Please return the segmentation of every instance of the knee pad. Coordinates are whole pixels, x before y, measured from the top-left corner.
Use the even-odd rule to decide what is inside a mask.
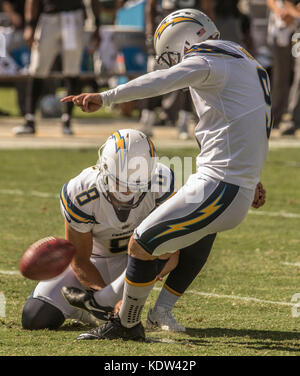
[[[23,329],[33,330],[44,329],[58,329],[62,325],[65,320],[65,318],[63,314],[60,310],[49,303],[37,298],[29,297],[26,302],[23,309],[22,316],[22,325]]]

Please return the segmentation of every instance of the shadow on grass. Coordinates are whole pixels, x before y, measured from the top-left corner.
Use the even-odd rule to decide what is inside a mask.
[[[147,338],[146,342],[159,343],[164,343],[168,344],[172,343],[184,345],[204,346],[207,347],[212,346],[210,339],[218,339],[225,342],[227,346],[231,346],[246,347],[258,351],[300,352],[300,332],[292,332],[260,330],[223,328],[187,328],[185,333],[182,333],[184,338],[168,338],[152,337],[151,332],[147,334]],[[86,332],[94,327],[82,324],[79,322],[71,321],[66,323],[55,331],[60,332]],[[160,331],[160,334],[165,332]]]
[[[193,337],[199,337],[203,338],[208,337],[212,338],[215,337],[225,337],[229,338],[238,337],[247,337],[250,339],[257,339],[278,341],[289,340],[300,340],[300,332],[290,332],[261,330],[243,329],[221,328],[202,328],[198,329],[194,328],[186,328],[186,334]],[[299,344],[300,347],[300,341]]]
[[[187,328],[186,334],[191,337],[197,337],[203,339],[215,338],[226,339],[233,339],[232,344],[236,344],[241,346],[245,345],[249,348],[257,350],[272,350],[292,352],[300,352],[300,332],[293,332],[260,330],[244,329],[220,328],[205,328],[201,329]],[[297,343],[291,343],[291,341],[297,341]],[[285,341],[289,341],[289,343],[285,343]],[[242,337],[246,340],[241,340]],[[238,342],[237,339],[241,339]]]

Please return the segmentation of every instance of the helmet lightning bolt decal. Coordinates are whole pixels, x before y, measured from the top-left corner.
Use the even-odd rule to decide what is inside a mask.
[[[150,155],[151,157],[155,157],[156,153],[155,148],[152,142],[148,136],[147,139],[149,145],[150,151]]]
[[[201,22],[200,22],[194,18],[190,17],[184,17],[180,16],[182,17],[176,17],[172,19],[161,24],[158,28],[155,34],[154,39],[154,46],[156,45],[157,39],[159,39],[166,28],[170,26],[174,26],[176,24],[183,22],[189,22],[196,23],[202,26],[203,26]]]
[[[121,164],[122,170],[123,170],[125,163],[126,154],[125,153],[125,140],[123,136],[122,137],[119,131],[115,132],[112,136],[115,140],[116,144],[115,143],[116,149],[116,153],[121,152]]]

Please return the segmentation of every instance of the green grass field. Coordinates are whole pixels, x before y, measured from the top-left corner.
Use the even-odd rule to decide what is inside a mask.
[[[163,331],[147,332],[148,342],[142,343],[115,341],[76,341],[76,336],[88,328],[68,320],[58,331],[25,331],[21,329],[20,321],[23,304],[35,285],[34,281],[27,280],[20,276],[3,274],[8,271],[17,271],[20,257],[29,244],[48,235],[63,237],[63,219],[60,213],[58,196],[61,186],[87,166],[94,164],[97,156],[96,150],[0,150],[0,209],[0,295],[6,299],[6,306],[2,302],[0,322],[0,355],[120,355],[124,356],[139,355],[171,356],[234,355],[264,356],[269,355],[300,355],[300,317],[294,317],[297,310],[291,301],[294,294],[300,293],[299,278],[299,257],[300,238],[299,234],[300,214],[300,155],[298,149],[271,150],[262,178],[267,191],[267,204],[256,215],[251,211],[244,222],[234,230],[219,234],[207,263],[188,291],[177,303],[174,313],[180,323],[187,327],[187,332],[183,334],[168,333]],[[146,304],[143,314],[143,322],[148,309],[158,294],[162,283],[158,283]],[[179,156],[196,155],[197,150],[179,150]],[[175,156],[175,151],[159,150],[160,155]]]
[[[8,111],[9,115],[13,117],[21,117],[20,111],[18,107],[17,94],[16,90],[13,88],[0,88],[0,110]],[[76,106],[73,111],[73,117],[77,119],[99,118],[104,119],[108,118],[119,119],[124,118],[120,111],[118,111],[109,107],[104,108],[100,109],[97,113],[87,114],[89,113],[84,113]],[[67,93],[61,89],[58,89],[57,93],[59,96],[63,96]],[[132,116],[137,116],[137,111],[133,111]]]

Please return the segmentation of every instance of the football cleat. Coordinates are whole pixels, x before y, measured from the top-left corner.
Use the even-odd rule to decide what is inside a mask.
[[[70,136],[74,135],[74,132],[71,128],[67,126],[63,126],[62,128],[62,132],[64,135],[68,135]]]
[[[65,135],[74,135],[74,133],[71,127],[70,121],[63,121],[62,124],[62,133]]]
[[[179,132],[178,136],[179,140],[185,141],[189,139],[189,136],[188,132],[182,132],[184,131],[180,132]]]
[[[33,126],[25,124],[25,125],[18,126],[13,128],[13,132],[16,136],[23,135],[31,135],[35,134],[35,130]]]
[[[292,124],[288,126],[281,130],[281,136],[290,135],[294,135],[296,131],[296,129],[294,125]]]
[[[147,316],[147,328],[150,329],[160,329],[168,331],[179,332],[184,332],[186,331],[185,327],[177,323],[176,319],[175,319],[170,310],[167,309],[163,307],[160,306],[155,309],[150,309]]]
[[[69,287],[63,286],[61,291],[63,296],[70,305],[76,308],[85,310],[97,318],[101,320],[106,321],[110,318],[113,313],[113,307],[101,306],[97,303],[93,296],[93,292],[80,289],[76,287]]]
[[[77,340],[95,340],[107,339],[111,340],[118,339],[140,341],[145,341],[145,333],[143,325],[140,323],[131,328],[124,327],[121,323],[119,316],[109,318],[111,319],[103,325],[95,329],[93,329],[85,333],[80,334],[77,338]]]

